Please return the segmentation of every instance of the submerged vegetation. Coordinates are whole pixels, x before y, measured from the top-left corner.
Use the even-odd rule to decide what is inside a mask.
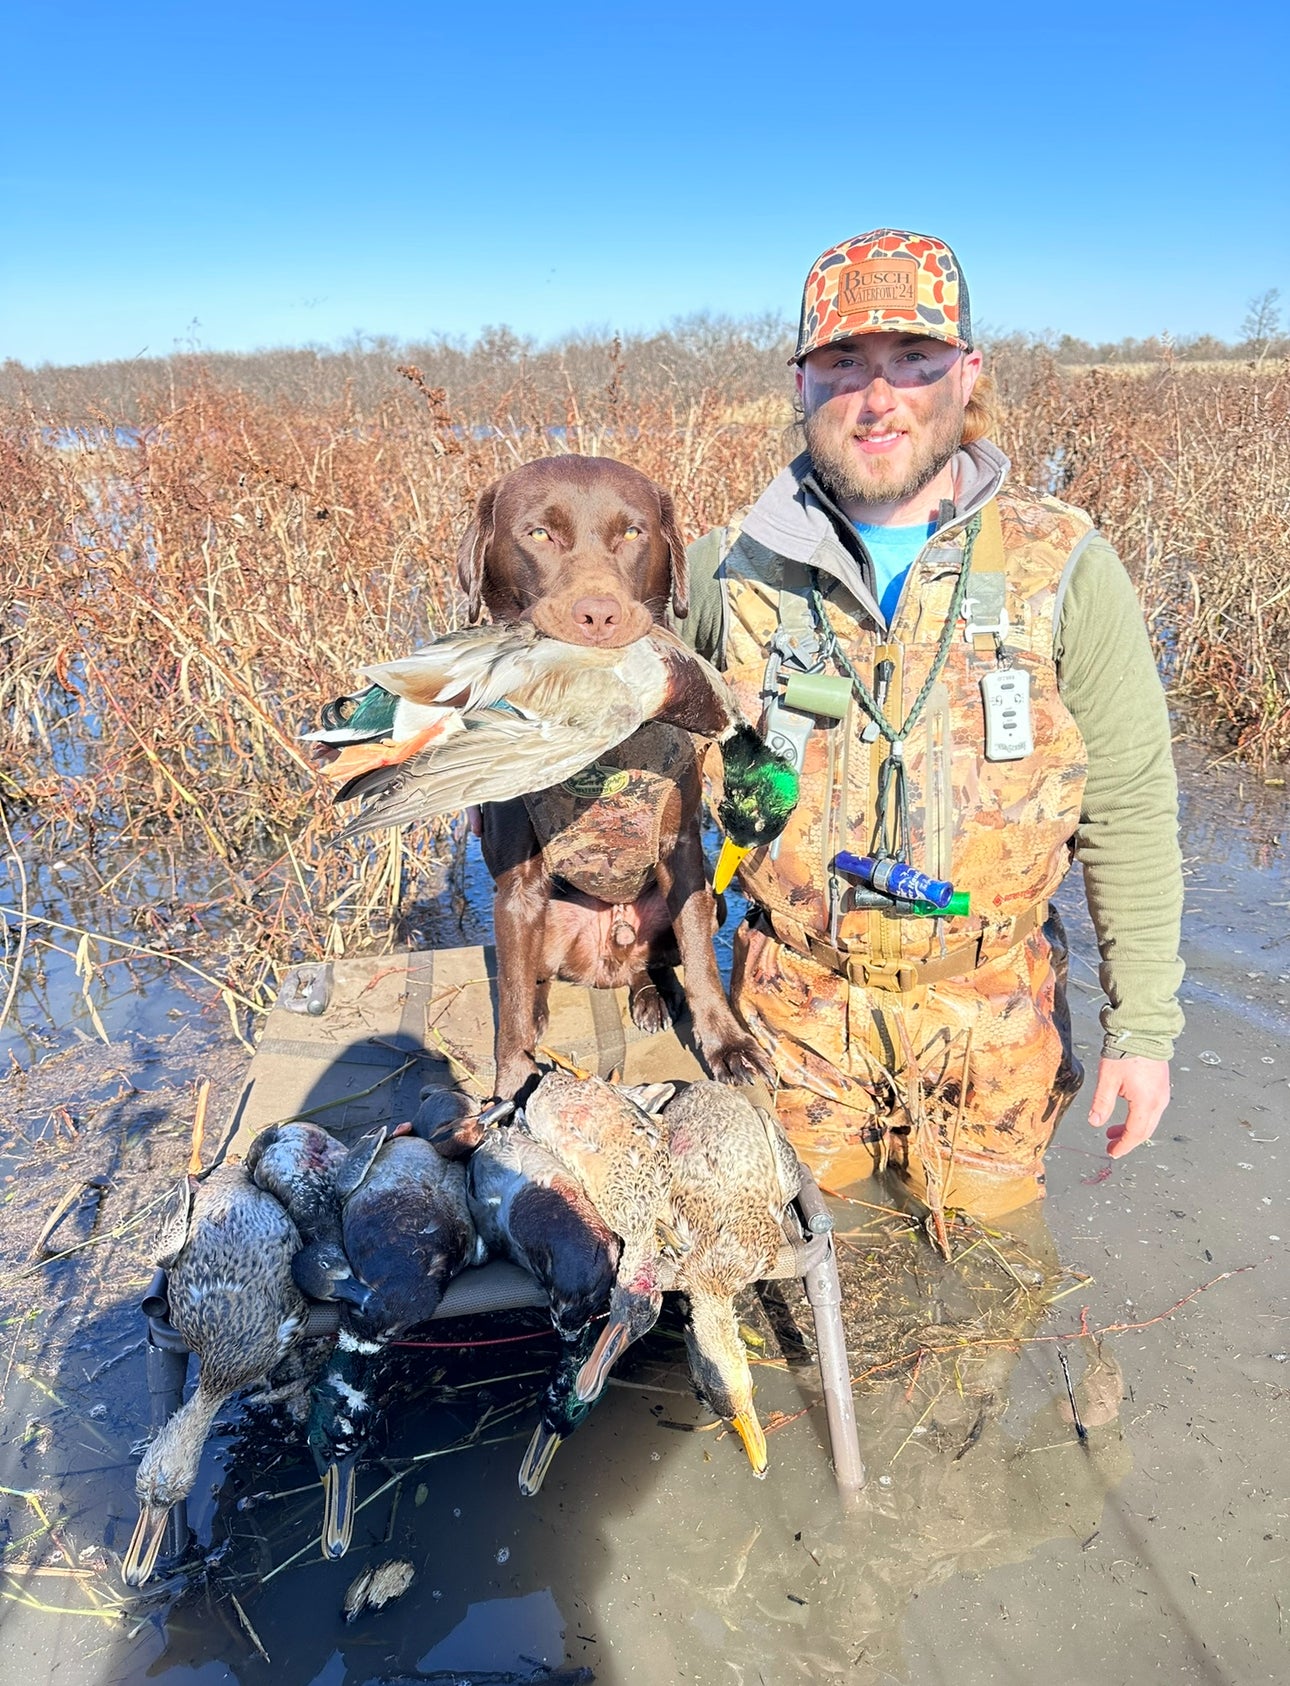
[[[0,806],[27,861],[68,854],[104,864],[204,857],[212,867],[203,894],[234,918],[214,968],[235,1012],[268,1001],[286,964],[397,931],[401,908],[438,886],[434,857],[414,834],[394,836],[380,849],[334,843],[338,823],[296,735],[325,699],[356,687],[359,664],[404,653],[432,631],[459,624],[454,551],[476,497],[494,476],[535,455],[567,451],[620,456],[670,487],[689,537],[748,502],[795,449],[781,324],[700,321],[630,344],[584,337],[541,352],[501,330],[469,349],[435,346],[417,354],[384,345],[203,360],[191,355],[94,370],[27,372],[10,363],[0,379],[0,641]],[[1290,367],[1272,357],[1188,364],[1166,353],[1150,366],[1073,368],[1044,347],[1008,339],[994,348],[999,434],[1021,480],[1088,508],[1119,548],[1137,581],[1175,702],[1226,750],[1263,761],[1290,756]],[[167,940],[175,912],[135,893],[138,946],[201,960],[200,921],[189,921],[189,948]]]

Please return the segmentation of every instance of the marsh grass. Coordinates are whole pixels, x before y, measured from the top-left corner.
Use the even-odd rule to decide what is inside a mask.
[[[338,848],[336,815],[297,739],[323,701],[360,683],[358,669],[459,623],[454,551],[477,495],[497,474],[531,457],[568,451],[622,457],[672,489],[687,535],[697,535],[750,500],[797,447],[787,409],[718,340],[688,350],[685,371],[652,364],[644,377],[618,343],[557,373],[497,351],[487,374],[459,382],[473,409],[391,352],[385,382],[360,403],[355,387],[275,399],[217,381],[191,358],[92,412],[82,386],[74,406],[38,405],[9,368],[0,420],[0,794],[22,854],[154,851],[209,862],[207,894],[235,911],[239,939],[222,961],[224,983],[243,1001],[267,1002],[286,963],[397,934],[399,908],[433,873],[434,852],[416,832]],[[1138,584],[1174,698],[1229,749],[1263,761],[1290,756],[1290,510],[1290,376],[1285,365],[1190,366],[1164,360],[1147,373],[1064,369],[1040,350],[1012,348],[997,360],[1002,442],[1021,480],[1087,507],[1119,548]]]

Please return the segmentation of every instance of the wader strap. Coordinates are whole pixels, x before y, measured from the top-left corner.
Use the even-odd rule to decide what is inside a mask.
[[[1046,898],[1000,926],[988,926],[962,946],[924,960],[885,958],[841,949],[790,920],[771,912],[769,918],[777,940],[858,986],[904,993],[971,973],[1015,948],[1036,930],[1047,916],[1048,902]]]
[[[616,1072],[622,1072],[626,1059],[626,1034],[617,991],[590,988],[586,993],[590,1010],[595,1038],[597,1059],[597,1076],[607,1080]]]
[[[809,600],[810,580],[805,567],[797,562],[785,560],[781,574],[777,606],[779,626],[794,640],[798,638],[815,640],[818,635]]]
[[[1006,608],[1007,575],[1001,518],[997,499],[991,498],[980,512],[980,527],[973,553],[971,577],[962,610],[967,626],[967,636],[977,659],[994,663],[1010,629]]]

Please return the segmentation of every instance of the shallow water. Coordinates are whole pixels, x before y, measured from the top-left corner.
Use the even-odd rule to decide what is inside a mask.
[[[133,1032],[47,1093],[31,1078],[9,1120],[17,1146],[4,1240],[8,1319],[0,1336],[0,1483],[37,1496],[61,1543],[42,1564],[77,1573],[35,1576],[9,1570],[0,1584],[0,1657],[34,1681],[219,1683],[530,1679],[587,1668],[598,1682],[975,1682],[1283,1681],[1289,1322],[1286,1315],[1290,893],[1286,794],[1230,769],[1186,773],[1188,1028],[1175,1065],[1175,1101],[1154,1142],[1110,1170],[1077,1102],[1050,1154],[1050,1199],[998,1245],[1010,1260],[1025,1252],[1051,1285],[1058,1264],[1089,1279],[1034,1313],[1001,1267],[995,1323],[1022,1342],[941,1355],[856,1391],[869,1484],[853,1516],[839,1513],[810,1363],[758,1368],[759,1408],[772,1427],[769,1478],[754,1482],[739,1447],[692,1398],[673,1323],[632,1354],[585,1428],[561,1450],[540,1496],[522,1501],[514,1480],[551,1344],[521,1315],[466,1331],[507,1347],[408,1352],[380,1453],[365,1470],[353,1550],[340,1564],[314,1557],[319,1492],[295,1432],[245,1411],[209,1449],[190,1515],[208,1562],[178,1602],[173,1588],[93,1613],[121,1592],[114,1568],[133,1522],[131,1445],[147,1421],[135,1301],[147,1274],[133,1234],[44,1267],[24,1306],[19,1211],[32,1176],[58,1184],[102,1140],[136,1207],[184,1161],[187,1085],[212,1059],[220,1021],[200,1020],[206,1039],[177,1040],[147,981]],[[945,1346],[981,1307],[992,1275],[939,1266],[924,1245],[907,1244],[871,1313],[949,1331]],[[413,1563],[417,1579],[401,1601],[345,1624],[341,1600],[361,1566],[396,1556]],[[1078,1039],[1090,1059],[1097,1045],[1095,954],[1076,884],[1062,892],[1077,954],[1073,991]],[[870,1208],[839,1208],[844,1264],[860,1271],[885,1232]],[[1063,1345],[1090,1438],[1075,1438],[1052,1334],[1074,1334],[1086,1323],[1115,1332]],[[28,1554],[10,1544],[41,1525],[30,1499],[6,1498],[6,1563]],[[463,940],[440,908],[413,920],[431,941]],[[81,1121],[81,1141],[48,1124],[59,1091]],[[114,1186],[98,1219],[100,1236],[132,1208]],[[872,1363],[862,1319],[851,1340],[854,1373]],[[114,1099],[113,1059],[144,1093]],[[231,1602],[234,1592],[271,1663],[261,1656]],[[73,1220],[93,1239],[93,1211]]]

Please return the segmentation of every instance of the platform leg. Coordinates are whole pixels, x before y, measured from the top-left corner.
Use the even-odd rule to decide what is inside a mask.
[[[150,1317],[145,1353],[146,1375],[150,1404],[150,1425],[154,1434],[182,1404],[190,1356],[188,1349],[177,1343],[172,1329],[164,1346],[159,1340]],[[159,1565],[170,1565],[179,1561],[187,1550],[190,1538],[185,1501],[181,1500],[170,1511],[165,1539],[158,1560]]]
[[[832,1457],[837,1485],[845,1500],[860,1491],[866,1479],[860,1452],[841,1307],[841,1290],[834,1251],[831,1245],[823,1262],[807,1271],[803,1279],[814,1317],[820,1375],[824,1394]]]

